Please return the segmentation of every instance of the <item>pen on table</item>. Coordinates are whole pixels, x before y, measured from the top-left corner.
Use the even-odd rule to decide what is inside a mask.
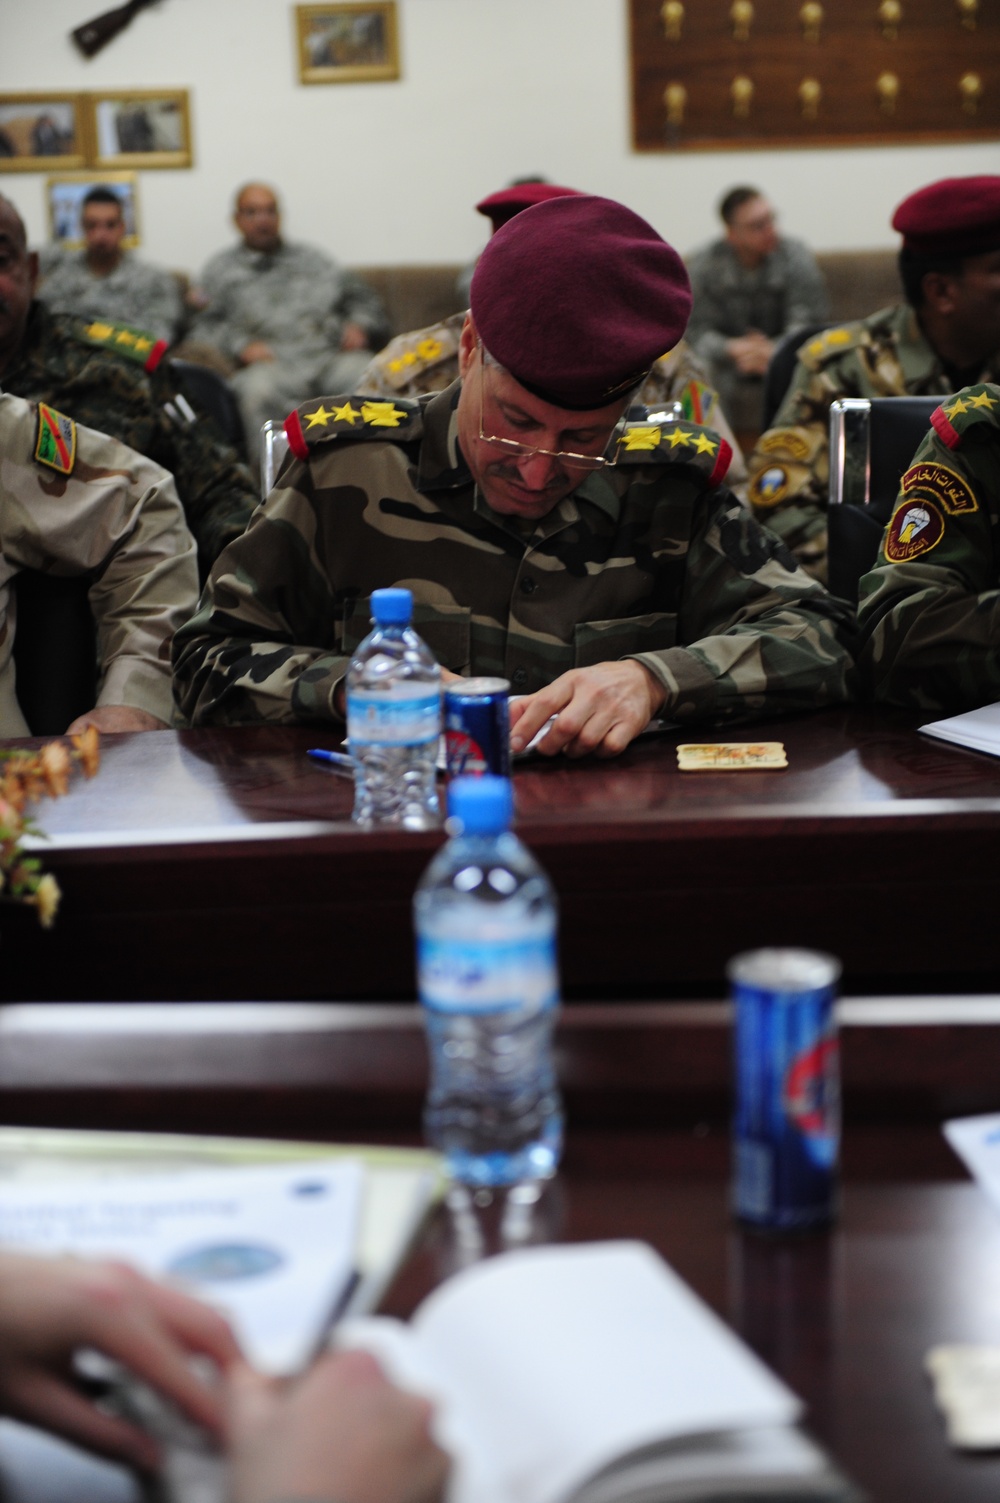
[[[353,777],[354,769],[354,763],[352,757],[347,754],[321,748],[307,749],[307,756],[325,766],[331,771],[341,775]]]

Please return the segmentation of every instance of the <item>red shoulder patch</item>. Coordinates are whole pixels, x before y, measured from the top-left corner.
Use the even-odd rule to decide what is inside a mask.
[[[284,423],[284,430],[289,442],[289,446],[296,458],[304,461],[308,459],[309,453],[309,448],[303,432],[298,410],[296,409],[289,414]]]
[[[944,444],[950,449],[957,448],[961,437],[945,413],[943,406],[939,406],[933,412],[931,418],[931,424]]]

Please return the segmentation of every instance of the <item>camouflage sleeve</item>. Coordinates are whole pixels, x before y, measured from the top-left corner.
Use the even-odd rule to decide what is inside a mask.
[[[706,492],[691,537],[679,623],[679,636],[689,645],[637,656],[667,688],[664,716],[678,720],[745,721],[836,704],[850,697],[855,629],[853,610],[801,570],[781,543],[756,523],[730,491]]]
[[[923,442],[902,480],[897,505],[885,531],[877,564],[861,581],[859,619],[861,634],[859,669],[864,693],[882,703],[950,714],[1000,700],[1000,573],[997,532],[1000,491],[1000,387],[979,386],[962,392],[934,414],[935,427]],[[966,425],[956,403],[981,417]]]
[[[391,334],[390,324],[384,307],[377,293],[353,272],[344,272],[342,276],[342,289],[336,310],[339,317],[345,322],[355,323],[365,330],[369,337],[369,346],[377,351],[387,342]]]
[[[159,339],[164,339],[169,345],[175,341],[181,322],[183,312],[180,288],[175,278],[168,272],[152,268],[144,268],[149,274],[142,285],[142,312],[143,324]]]
[[[190,333],[192,338],[213,346],[234,362],[238,363],[240,353],[249,341],[243,322],[236,315],[230,294],[233,273],[229,253],[224,251],[211,259],[204,268],[199,283],[199,291],[207,301],[193,321]]]
[[[339,651],[339,622],[333,583],[319,560],[315,545],[318,523],[309,468],[296,460],[283,472],[282,481],[258,510],[247,532],[227,548],[214,565],[195,616],[177,633],[174,644],[175,698],[184,717],[194,725],[313,721],[343,723],[333,704],[333,693],[350,660]]]

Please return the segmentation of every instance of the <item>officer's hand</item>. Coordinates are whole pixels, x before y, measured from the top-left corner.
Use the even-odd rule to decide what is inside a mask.
[[[441,1496],[449,1461],[430,1436],[431,1405],[425,1400],[393,1387],[371,1355],[354,1351],[321,1358],[306,1375],[286,1386],[263,1378],[241,1365],[233,1369],[229,1383],[229,1441],[232,1503],[273,1503],[274,1499],[319,1500],[337,1499],[339,1503],[434,1503]]]
[[[151,1438],[131,1423],[98,1410],[70,1381],[70,1362],[79,1348],[94,1348],[116,1359],[176,1403],[195,1421],[218,1433],[222,1428],[222,1409],[218,1397],[191,1371],[190,1354],[207,1355],[223,1368],[240,1358],[236,1342],[226,1322],[213,1310],[176,1290],[158,1284],[123,1264],[2,1252],[0,1256],[0,1411],[52,1431],[93,1450],[147,1468],[157,1465],[159,1449]]]
[[[167,723],[147,712],[134,707],[119,705],[98,706],[75,719],[64,734],[76,734],[81,732],[89,725],[93,725],[102,733],[138,732],[169,729]]]
[[[270,346],[265,341],[253,341],[243,348],[238,357],[241,364],[246,365],[257,363],[274,361],[276,357]]]
[[[341,349],[345,351],[356,351],[368,349],[369,337],[363,326],[349,322],[344,325],[341,335]]]
[[[648,669],[634,659],[603,663],[565,673],[546,688],[511,703],[512,751],[521,751],[553,715],[557,717],[537,748],[545,756],[563,751],[573,758],[593,753],[600,757],[619,755],[656,714],[666,697],[664,688]]]

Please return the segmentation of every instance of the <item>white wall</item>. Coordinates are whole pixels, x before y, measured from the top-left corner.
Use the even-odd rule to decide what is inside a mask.
[[[305,87],[297,83],[292,4],[285,0],[159,0],[92,61],[81,58],[68,38],[71,28],[112,6],[113,0],[0,0],[0,91],[184,86],[191,91],[195,162],[193,170],[145,171],[139,185],[145,255],[176,268],[195,269],[228,238],[231,189],[250,176],[280,186],[288,236],[323,244],[346,263],[458,262],[472,257],[484,239],[485,222],[471,210],[476,200],[516,176],[538,172],[560,182],[623,199],[685,252],[715,233],[714,205],[727,187],[749,178],[778,202],[785,228],[820,249],[893,246],[890,210],[907,192],[938,177],[1000,170],[998,144],[640,155],[631,151],[626,0],[399,0],[403,78],[399,82]],[[0,174],[0,189],[18,204],[36,244],[48,235],[42,174]]]

